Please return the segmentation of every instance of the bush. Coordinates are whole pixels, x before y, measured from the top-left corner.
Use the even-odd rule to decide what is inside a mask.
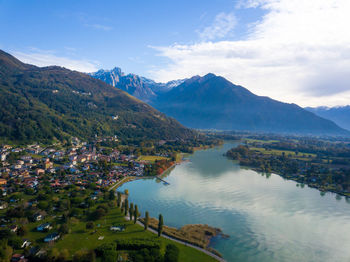
[[[166,247],[166,251],[164,257],[164,262],[177,262],[179,258],[179,251],[178,247],[173,244],[168,244]]]
[[[162,257],[160,253],[160,250],[155,248],[149,249],[144,248],[144,249],[139,250],[131,252],[129,254],[132,260],[132,261],[143,262],[163,262]]]
[[[96,252],[97,256],[103,256],[104,252],[111,250],[116,250],[117,248],[117,243],[111,242],[109,243],[105,243],[96,248]]]
[[[96,260],[96,255],[94,251],[93,250],[89,250],[83,249],[76,252],[73,257],[73,262],[95,262]]]
[[[90,221],[86,223],[86,229],[93,229],[94,227],[94,223],[91,221]]]
[[[116,241],[117,245],[117,250],[140,250],[145,248],[148,249],[160,249],[160,243],[156,241],[138,240],[118,240]]]

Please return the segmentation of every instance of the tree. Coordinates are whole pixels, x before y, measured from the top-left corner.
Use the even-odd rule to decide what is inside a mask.
[[[73,257],[73,262],[95,262],[96,260],[96,255],[94,251],[93,250],[89,250],[83,249],[76,252]]]
[[[53,248],[49,250],[48,250],[46,259],[48,260],[46,261],[51,261],[53,262],[57,260],[60,254],[59,250],[57,248]]]
[[[133,203],[130,203],[129,214],[130,220],[131,222],[133,214],[134,212],[134,207]]]
[[[0,262],[6,262],[10,261],[12,255],[13,249],[8,245],[8,241],[7,239],[4,239],[0,240]]]
[[[162,233],[163,229],[163,218],[162,214],[159,215],[158,230],[158,237],[160,237]]]
[[[120,209],[122,197],[121,192],[117,192],[117,205]]]
[[[129,206],[128,199],[125,199],[124,204],[124,212],[125,212],[124,214],[126,217],[129,209]]]
[[[61,226],[60,226],[58,231],[62,234],[68,234],[69,233],[69,229],[68,224],[61,224]]]
[[[102,261],[110,262],[114,262],[117,260],[117,256],[116,247],[117,247],[116,243],[112,242],[110,243],[106,243],[96,248],[96,252],[98,256],[102,258]]]
[[[64,250],[61,250],[58,257],[58,261],[63,261],[61,262],[68,261],[70,257],[70,254],[68,250],[66,249],[62,249]]]
[[[146,211],[145,216],[144,225],[144,229],[147,230],[149,225],[149,213],[150,212]]]
[[[101,218],[105,215],[106,215],[106,210],[104,208],[98,207],[95,211],[91,213],[91,219],[96,220],[100,219]]]
[[[137,220],[137,219],[139,216],[138,206],[136,205],[135,204],[134,217],[134,224],[136,224]]]
[[[23,225],[18,229],[17,234],[20,236],[25,236],[28,232],[28,230],[26,226],[24,225]]]
[[[103,254],[103,256],[102,257],[104,262],[113,262],[117,261],[118,255],[117,251],[115,250],[106,250]]]
[[[166,251],[164,257],[164,262],[177,262],[179,259],[179,250],[177,246],[173,244],[168,244],[166,247]]]
[[[8,240],[8,245],[9,245],[14,249],[20,249],[22,245],[23,241],[21,238],[15,235],[11,236]]]
[[[94,223],[91,221],[90,221],[86,223],[86,229],[93,229],[94,227]]]

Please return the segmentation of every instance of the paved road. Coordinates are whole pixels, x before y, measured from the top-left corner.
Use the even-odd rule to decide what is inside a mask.
[[[188,243],[166,235],[162,234],[162,238],[163,237],[170,240],[177,242],[186,246],[188,246],[196,249],[212,257],[218,261],[222,262],[226,262],[224,259],[207,250],[194,245]],[[155,230],[149,227],[148,226],[148,231],[152,232],[153,233],[158,235],[158,232]],[[137,221],[137,224],[144,226],[142,222],[141,221]],[[126,220],[130,220],[129,216],[126,216],[125,218]]]

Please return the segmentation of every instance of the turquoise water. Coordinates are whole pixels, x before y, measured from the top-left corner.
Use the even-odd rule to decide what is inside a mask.
[[[149,211],[151,216],[157,217],[159,213],[163,214],[166,225],[180,227],[186,224],[193,224],[197,223],[206,224],[221,228],[225,234],[231,235],[229,239],[217,238],[212,241],[211,246],[221,252],[227,261],[314,261],[350,261],[350,201],[331,193],[321,196],[318,190],[306,187],[297,187],[295,181],[288,181],[276,175],[266,177],[254,171],[241,168],[239,165],[223,156],[224,152],[237,144],[232,142],[216,148],[198,151],[188,157],[189,162],[185,162],[177,166],[165,179],[171,185],[165,185],[155,179],[147,179],[129,182],[123,185],[119,190],[130,189],[130,201],[139,205],[143,216],[145,211]]]

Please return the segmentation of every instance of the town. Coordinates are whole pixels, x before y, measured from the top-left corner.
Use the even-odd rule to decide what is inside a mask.
[[[22,186],[33,189],[45,178],[49,178],[50,186],[58,188],[70,185],[75,185],[83,187],[95,182],[97,188],[104,187],[110,187],[117,183],[122,179],[129,176],[140,177],[144,175],[144,166],[154,161],[143,160],[142,158],[133,154],[124,154],[118,150],[105,147],[100,147],[97,149],[95,145],[82,142],[78,139],[74,138],[71,146],[59,149],[55,146],[43,147],[37,144],[14,148],[8,145],[4,145],[0,150],[1,161],[2,165],[0,169],[0,183],[3,196],[13,192],[13,186]],[[169,160],[171,155],[163,153],[153,157],[154,160]],[[111,140],[116,138],[106,138]]]
[[[0,149],[1,162],[0,173],[0,239],[7,239],[1,245],[0,257],[9,258],[13,261],[68,261],[94,261],[90,256],[94,256],[99,253],[96,248],[103,244],[121,240],[115,235],[121,232],[130,233],[139,231],[139,225],[125,219],[127,211],[137,219],[141,214],[137,211],[130,213],[133,207],[133,203],[128,204],[127,197],[130,192],[117,193],[116,189],[125,182],[136,179],[151,177],[155,177],[166,185],[160,176],[180,162],[184,152],[191,153],[195,147],[204,147],[217,144],[218,140],[209,139],[193,141],[147,141],[124,144],[119,141],[117,136],[110,137],[96,138],[89,142],[84,142],[74,137],[66,144],[56,143],[45,145],[37,143],[23,146],[2,145]],[[127,251],[121,251],[116,255],[120,261],[126,261],[138,253]],[[76,249],[68,244],[72,240],[81,242],[81,249]],[[64,251],[60,252],[60,259],[53,259],[56,246]],[[152,241],[161,242],[166,240],[153,240],[153,233],[143,232]],[[95,241],[92,245],[83,241],[85,235]],[[137,247],[147,245],[148,241],[140,243]],[[76,227],[85,229],[73,233]],[[165,243],[157,245],[158,250]],[[85,250],[88,245],[90,250]],[[101,259],[106,259],[100,254]],[[79,256],[85,257],[80,260]],[[181,252],[185,254],[186,250]]]

